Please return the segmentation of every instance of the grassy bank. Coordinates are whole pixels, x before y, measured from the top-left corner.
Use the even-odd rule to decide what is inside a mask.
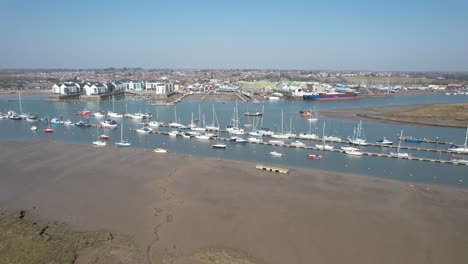
[[[0,216],[0,237],[0,263],[109,263],[117,263],[128,260],[138,261],[138,253],[130,241],[119,236],[108,232],[95,232],[75,231],[65,224],[45,222],[35,218],[25,211],[20,211],[15,213],[2,213]]]

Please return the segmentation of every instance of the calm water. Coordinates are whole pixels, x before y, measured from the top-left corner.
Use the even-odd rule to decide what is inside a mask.
[[[139,123],[134,120],[124,120],[124,137],[130,141],[134,147],[150,149],[160,146],[177,153],[230,159],[254,161],[291,167],[296,166],[383,177],[407,181],[443,184],[468,187],[468,166],[463,166],[365,156],[356,157],[343,154],[326,152],[321,153],[324,158],[320,161],[307,160],[305,155],[319,151],[266,146],[253,144],[228,144],[227,150],[216,150],[211,147],[214,141],[203,141],[179,137],[175,138],[161,135],[142,135],[126,130],[130,128],[139,128]],[[284,112],[283,124],[285,132],[291,130],[295,133],[311,131],[321,136],[323,123],[327,124],[325,134],[345,138],[352,135],[353,129],[358,123],[354,120],[345,120],[320,117],[320,121],[311,125],[308,121],[300,117],[298,110],[304,108],[318,111],[328,109],[434,103],[468,102],[468,96],[422,95],[381,98],[366,98],[350,101],[315,102],[311,101],[286,101],[261,104],[239,103],[238,107],[242,126],[247,123],[251,123],[253,119],[243,116],[244,112],[260,111],[264,105],[263,127],[268,127],[275,131],[281,130],[281,110]],[[127,108],[130,113],[147,111],[153,113],[153,120],[157,119],[157,114],[162,122],[168,123],[174,120],[175,113],[182,124],[190,123],[192,113],[198,118],[198,109],[201,108],[201,116],[205,115],[206,122],[211,124],[213,104],[221,127],[224,128],[232,118],[235,102],[182,102],[175,107],[153,106],[144,101],[135,101],[115,100],[115,112],[123,112]],[[30,130],[31,123],[24,121],[0,120],[0,139],[33,139],[62,141],[85,144],[89,144],[98,137],[96,128],[84,128],[61,126],[55,126],[55,134],[42,133],[43,124],[37,124],[40,128],[36,133]],[[402,128],[405,134],[417,137],[435,139],[463,144],[465,135],[465,129],[391,124],[363,121],[363,134],[368,141],[372,142],[385,137],[397,144],[396,136]],[[37,113],[42,117],[49,116],[50,118],[62,116],[75,122],[81,119],[75,113],[85,108],[92,111],[105,111],[112,110],[112,101],[92,102],[50,102],[37,95],[22,95],[23,112]],[[14,110],[19,113],[19,101],[8,101],[17,98],[17,95],[0,95],[0,111]],[[407,151],[414,156],[436,158],[439,154],[431,152]],[[109,147],[120,138],[120,129],[104,131],[113,138]],[[420,147],[447,149],[448,145],[412,144]],[[391,149],[367,147],[363,151],[386,153]],[[286,155],[278,159],[267,154],[274,150]],[[90,123],[99,123],[98,119],[90,117]],[[315,141],[305,141],[307,145],[314,145]],[[446,154],[442,154],[441,159],[450,159]],[[402,146],[411,144],[403,141]],[[462,184],[457,180],[463,179]],[[246,132],[251,129],[246,127]]]

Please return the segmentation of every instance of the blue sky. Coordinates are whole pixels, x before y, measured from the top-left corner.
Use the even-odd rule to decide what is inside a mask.
[[[46,0],[40,1],[0,0],[0,68],[95,68],[118,67],[169,68],[221,68],[371,70],[406,71],[411,70],[434,71],[468,71],[468,1],[455,0],[435,1],[430,0],[360,1],[302,1],[298,0],[280,1],[216,1],[206,0],[178,1],[117,1],[105,0],[87,1]]]

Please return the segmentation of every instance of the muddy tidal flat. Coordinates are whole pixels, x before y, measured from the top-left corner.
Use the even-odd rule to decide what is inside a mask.
[[[465,127],[468,123],[468,104],[466,104],[431,104],[417,105],[399,106],[377,107],[353,109],[340,109],[321,111],[320,114],[331,117],[360,119],[376,119],[380,121],[387,122],[406,123],[420,125],[442,126],[449,127]]]
[[[1,228],[17,235],[11,236],[0,234],[0,264],[5,256],[17,258],[17,263],[30,263],[12,250],[5,251],[5,246],[19,243],[32,250],[52,250],[79,263],[171,263],[176,264],[241,263],[245,264],[324,263],[443,263],[464,264],[468,258],[468,190],[449,187],[406,183],[378,178],[308,169],[291,168],[290,174],[278,174],[255,170],[256,163],[193,157],[173,154],[157,154],[149,150],[136,149],[96,148],[91,146],[42,141],[0,141],[0,190]],[[43,241],[56,238],[62,233],[67,239],[62,240],[63,246],[53,247]],[[36,260],[42,262],[49,260],[38,253]],[[86,243],[97,243],[92,252]],[[66,251],[66,244],[76,250]],[[20,219],[22,210],[26,216]]]

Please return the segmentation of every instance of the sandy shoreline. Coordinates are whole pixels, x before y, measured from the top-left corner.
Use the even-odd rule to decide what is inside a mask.
[[[357,120],[361,119],[366,120],[377,120],[386,123],[400,123],[418,125],[434,126],[453,127],[458,127],[462,128],[467,126],[468,120],[468,116],[467,112],[468,108],[468,104],[456,103],[458,104],[424,104],[412,105],[394,106],[378,107],[360,108],[325,110],[320,112],[320,114],[326,116],[334,118],[343,118]]]
[[[468,258],[466,247],[468,239],[468,191],[444,186],[412,184],[378,178],[342,174],[310,169],[293,169],[288,176],[254,170],[255,163],[190,157],[172,154],[162,155],[139,149],[94,148],[90,146],[51,142],[14,142],[0,141],[0,164],[2,171],[0,178],[0,209],[8,211],[34,208],[37,214],[46,219],[61,221],[84,230],[109,230],[133,237],[148,263],[214,263],[208,259],[217,259],[224,263],[272,263],[465,263]]]

